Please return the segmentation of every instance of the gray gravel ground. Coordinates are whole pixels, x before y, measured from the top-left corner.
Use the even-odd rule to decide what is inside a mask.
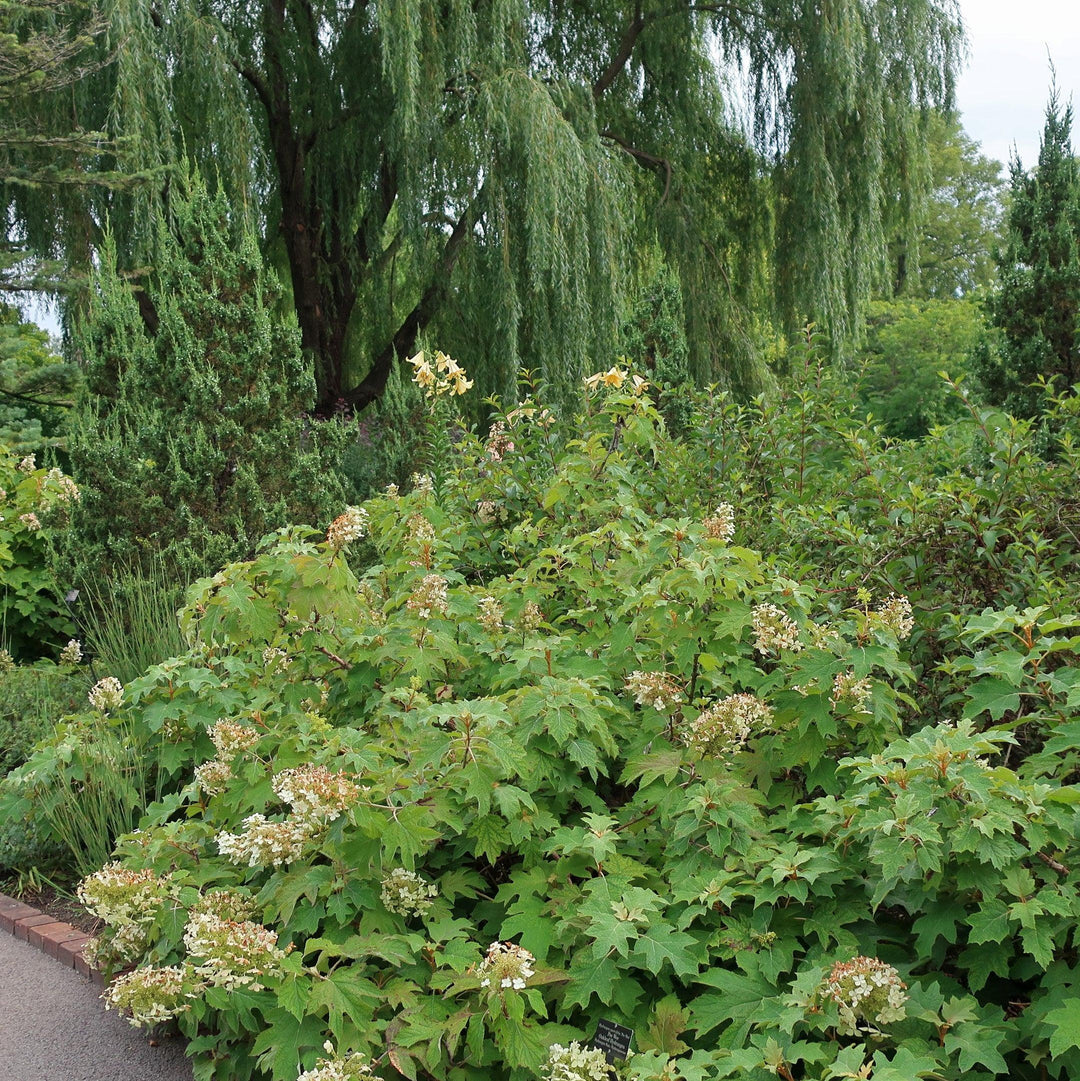
[[[0,932],[0,1077],[5,1081],[192,1081],[192,1070],[181,1040],[163,1038],[158,1047],[151,1047],[146,1036],[114,1012],[106,1012],[99,998],[99,990],[85,977],[9,934]]]

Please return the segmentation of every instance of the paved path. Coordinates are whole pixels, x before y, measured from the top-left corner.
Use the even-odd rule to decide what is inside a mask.
[[[134,1028],[114,1011],[106,1012],[98,996],[100,992],[90,980],[8,933],[0,933],[0,1076],[5,1081],[192,1081],[192,1070],[180,1040],[163,1038],[157,1047],[150,1046],[145,1032]]]

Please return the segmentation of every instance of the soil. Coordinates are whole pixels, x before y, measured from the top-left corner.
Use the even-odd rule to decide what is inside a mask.
[[[97,934],[104,926],[103,921],[89,913],[74,897],[66,896],[47,886],[43,886],[40,890],[25,890],[17,895],[19,900],[40,910],[44,913],[79,930],[91,935]]]

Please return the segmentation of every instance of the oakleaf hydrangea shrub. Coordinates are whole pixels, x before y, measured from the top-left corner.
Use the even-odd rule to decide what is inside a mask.
[[[533,397],[503,417],[497,445],[465,437],[440,474],[369,500],[355,517],[379,557],[358,579],[347,564],[351,526],[320,533],[296,526],[271,535],[253,557],[195,585],[182,618],[191,649],[124,688],[122,709],[160,742],[168,794],[120,844],[109,876],[130,875],[133,901],[114,907],[96,948],[120,977],[110,1001],[144,1024],[167,1017],[190,1037],[198,1079],[396,1077],[455,1080],[602,1077],[588,1042],[602,1018],[634,1029],[634,1052],[617,1073],[639,1079],[903,1077],[1069,1077],[1080,1068],[1072,1017],[1078,896],[1074,859],[1080,791],[1023,778],[1009,763],[1013,734],[924,715],[905,644],[919,613],[890,591],[848,598],[784,573],[742,541],[754,510],[732,493],[670,488],[671,463],[685,453],[669,439],[642,383],[617,367],[593,382],[575,437],[562,449],[542,400]],[[155,882],[155,906],[141,901],[144,882]]]

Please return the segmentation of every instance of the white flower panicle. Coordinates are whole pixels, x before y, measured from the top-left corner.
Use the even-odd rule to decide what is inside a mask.
[[[41,523],[37,515],[32,512],[28,512],[19,516],[19,521],[31,532],[35,532],[41,530]]]
[[[396,483],[390,482],[392,483],[387,484],[384,490],[384,495],[388,498],[393,499],[397,499],[400,497],[399,488]]]
[[[222,794],[226,789],[233,775],[230,762],[219,758],[214,758],[194,768],[194,779],[199,788],[208,796],[216,796]]]
[[[523,632],[535,631],[545,622],[545,615],[539,606],[534,601],[528,601],[524,606],[518,620],[517,628]]]
[[[504,627],[504,609],[497,599],[489,595],[478,600],[478,621],[488,633],[493,634]]]
[[[184,935],[184,944],[188,954],[202,962],[195,969],[196,974],[210,984],[231,990],[243,987],[255,992],[264,989],[263,978],[280,976],[285,952],[277,948],[277,933],[251,921],[229,921],[207,912],[200,912],[190,917]]]
[[[636,669],[625,678],[625,688],[627,692],[634,695],[636,704],[650,706],[661,713],[682,705],[684,700],[680,686],[673,678],[662,672],[645,672]]]
[[[140,925],[152,922],[170,890],[169,876],[158,876],[152,870],[129,868],[116,860],[85,878],[77,889],[77,896],[86,909],[113,928],[134,924]]]
[[[59,658],[61,666],[71,667],[75,667],[79,665],[83,659],[83,655],[80,642],[76,639],[70,639],[65,647],[61,650]]]
[[[11,653],[6,649],[0,649],[0,674],[8,672],[14,669],[15,665],[14,659]]]
[[[36,468],[36,457],[33,453],[21,459],[16,468],[20,472],[27,474],[32,473]]]
[[[734,753],[741,749],[752,734],[768,727],[772,720],[773,713],[771,708],[753,694],[741,693],[726,698],[703,711],[690,725],[684,737],[688,746],[707,756],[722,756]]]
[[[414,514],[408,519],[409,541],[420,545],[429,544],[435,540],[436,536],[434,528],[429,520],[421,514]]]
[[[430,619],[433,613],[445,616],[448,606],[447,581],[443,576],[433,573],[424,576],[420,585],[413,591],[406,605],[409,610],[415,612],[421,620]]]
[[[332,772],[323,765],[307,765],[283,771],[274,776],[272,783],[273,790],[280,799],[289,804],[295,816],[306,821],[325,823],[335,820],[360,797],[360,787],[342,772]]]
[[[88,697],[91,707],[103,713],[119,708],[123,701],[123,686],[116,677],[109,676],[99,680],[89,692]]]
[[[290,667],[291,661],[287,652],[281,648],[268,646],[262,652],[262,660],[268,674],[273,675],[283,673]]]
[[[542,1068],[542,1081],[609,1081],[611,1073],[605,1054],[601,1049],[584,1047],[577,1041],[572,1041],[567,1048],[556,1043],[549,1048],[548,1058]]]
[[[57,468],[53,468],[48,471],[45,479],[55,490],[55,498],[59,503],[66,504],[80,501],[81,496],[77,485],[72,478],[64,474]]]
[[[895,968],[875,958],[859,956],[847,962],[836,962],[817,990],[819,997],[833,1001],[838,1006],[840,1017],[840,1032],[849,1035],[855,1034],[860,1021],[875,1025],[882,1025],[905,1018],[906,986]]]
[[[835,706],[844,703],[851,705],[857,712],[865,712],[873,691],[873,681],[866,677],[858,678],[853,671],[835,673],[831,699]]]
[[[424,494],[434,494],[434,485],[433,478],[427,474],[413,473],[410,479],[411,484],[414,491]]]
[[[189,913],[190,917],[206,914],[210,914],[224,921],[243,922],[251,920],[256,913],[257,909],[255,902],[250,896],[229,888],[218,888],[201,895],[191,907]]]
[[[222,718],[209,729],[209,736],[218,754],[222,759],[227,759],[254,746],[261,737],[261,732],[254,727]]]
[[[237,865],[253,867],[278,866],[300,858],[306,845],[314,833],[313,824],[304,820],[291,818],[284,821],[271,821],[261,814],[253,814],[243,820],[241,834],[232,834],[222,830],[216,837],[219,852]]]
[[[369,527],[369,516],[364,508],[349,506],[345,512],[333,520],[327,531],[327,543],[336,551],[342,549],[352,542],[361,539],[366,533]]]
[[[488,500],[480,500],[476,506],[476,517],[483,525],[490,525],[497,521],[502,515],[500,507],[494,501]]]
[[[508,989],[521,990],[525,988],[527,980],[535,974],[535,957],[527,950],[513,943],[496,941],[489,948],[486,955],[477,968],[476,973],[480,980],[480,986],[499,991]]]
[[[130,1024],[136,1027],[146,1027],[160,1024],[190,1009],[192,993],[185,986],[186,971],[178,965],[158,968],[142,967],[115,979],[102,995],[106,1008],[128,1013]]]
[[[770,603],[753,607],[752,622],[755,649],[762,654],[779,653],[784,649],[797,653],[804,647],[799,637],[799,626],[778,607]]]
[[[703,523],[705,531],[707,537],[730,542],[735,534],[734,508],[731,504],[726,502],[718,505],[713,514],[705,519]]]
[[[914,620],[911,604],[906,597],[894,594],[885,600],[871,615],[873,621],[893,632],[898,639],[902,640],[907,638],[914,628]]]
[[[328,1040],[323,1046],[329,1057],[318,1059],[314,1068],[304,1071],[298,1076],[297,1081],[365,1081],[376,1077],[371,1066],[365,1056],[358,1052],[342,1055],[336,1052],[332,1043]]]
[[[394,869],[382,879],[381,900],[387,911],[407,917],[412,916],[422,916],[431,906],[438,893],[437,887],[424,879],[417,873],[399,867]]]

